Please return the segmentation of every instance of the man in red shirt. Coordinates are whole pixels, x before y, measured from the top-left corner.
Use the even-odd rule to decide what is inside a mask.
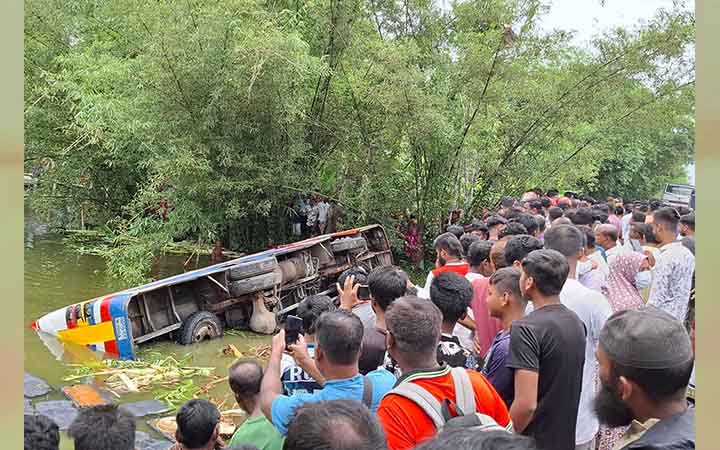
[[[450,367],[438,364],[436,350],[440,338],[442,317],[441,313],[433,303],[413,296],[405,296],[392,303],[386,312],[387,338],[387,347],[390,354],[400,367],[403,375],[396,384],[396,389],[408,383],[413,385],[413,389],[421,388],[442,403],[446,398],[454,404],[458,404],[453,375]],[[394,390],[385,395],[378,409],[378,418],[385,431],[389,450],[403,450],[412,448],[436,434],[437,429],[432,418],[415,401]],[[489,416],[502,427],[511,429],[509,413],[502,399],[487,379],[474,370],[459,369],[467,374],[474,393],[475,411],[463,411],[466,415],[476,412]],[[452,405],[452,412],[459,413]]]
[[[446,232],[437,237],[434,242],[434,246],[437,254],[436,261],[436,268],[428,274],[424,288],[418,288],[418,296],[429,299],[429,290],[434,277],[444,272],[452,271],[463,277],[469,272],[469,266],[467,262],[463,260],[463,249],[460,240],[452,233]]]

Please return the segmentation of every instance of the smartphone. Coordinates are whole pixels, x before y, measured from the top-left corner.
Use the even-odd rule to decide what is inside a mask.
[[[642,247],[638,239],[631,239],[630,241],[633,251],[642,253],[643,252]]]
[[[370,294],[368,285],[359,285],[358,291],[357,292],[357,296],[359,300],[366,300],[370,298]]]
[[[292,315],[287,315],[284,328],[285,332],[285,342],[286,346],[294,344],[298,341],[299,335],[302,328],[303,323],[302,319],[296,316]]]

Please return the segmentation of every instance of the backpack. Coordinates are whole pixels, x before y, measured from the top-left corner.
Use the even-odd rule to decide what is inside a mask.
[[[455,367],[451,369],[456,399],[456,404],[446,398],[441,402],[429,392],[420,386],[411,382],[401,383],[388,393],[402,396],[412,401],[426,413],[433,422],[438,432],[444,429],[455,429],[468,428],[480,431],[512,431],[511,423],[507,428],[501,426],[490,416],[477,412],[474,389],[466,369],[462,367]],[[452,415],[449,405],[453,405],[456,415]]]

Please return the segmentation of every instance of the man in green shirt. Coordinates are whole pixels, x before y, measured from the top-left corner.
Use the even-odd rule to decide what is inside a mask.
[[[273,425],[263,414],[260,408],[259,394],[263,373],[262,365],[253,360],[241,360],[234,363],[229,370],[229,381],[230,387],[234,394],[237,404],[248,414],[247,418],[235,432],[229,443],[230,448],[242,444],[253,444],[260,450],[282,450],[284,439]]]

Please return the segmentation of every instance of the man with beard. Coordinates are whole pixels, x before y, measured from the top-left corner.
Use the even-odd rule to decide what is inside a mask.
[[[446,232],[437,237],[434,242],[434,246],[436,251],[436,268],[428,273],[424,288],[418,288],[418,296],[426,299],[430,299],[430,287],[434,278],[441,273],[446,272],[454,272],[464,277],[469,271],[469,266],[467,262],[462,259],[463,255],[463,251],[461,242],[455,235],[450,232]]]
[[[595,400],[595,410],[600,421],[611,427],[630,426],[614,448],[620,450],[658,450],[662,449],[685,450],[695,449],[695,409],[687,406],[686,393],[694,362],[690,338],[682,323],[669,314],[654,307],[644,307],[636,310],[625,310],[614,314],[606,323],[601,333],[597,354],[601,384],[601,389]]]

